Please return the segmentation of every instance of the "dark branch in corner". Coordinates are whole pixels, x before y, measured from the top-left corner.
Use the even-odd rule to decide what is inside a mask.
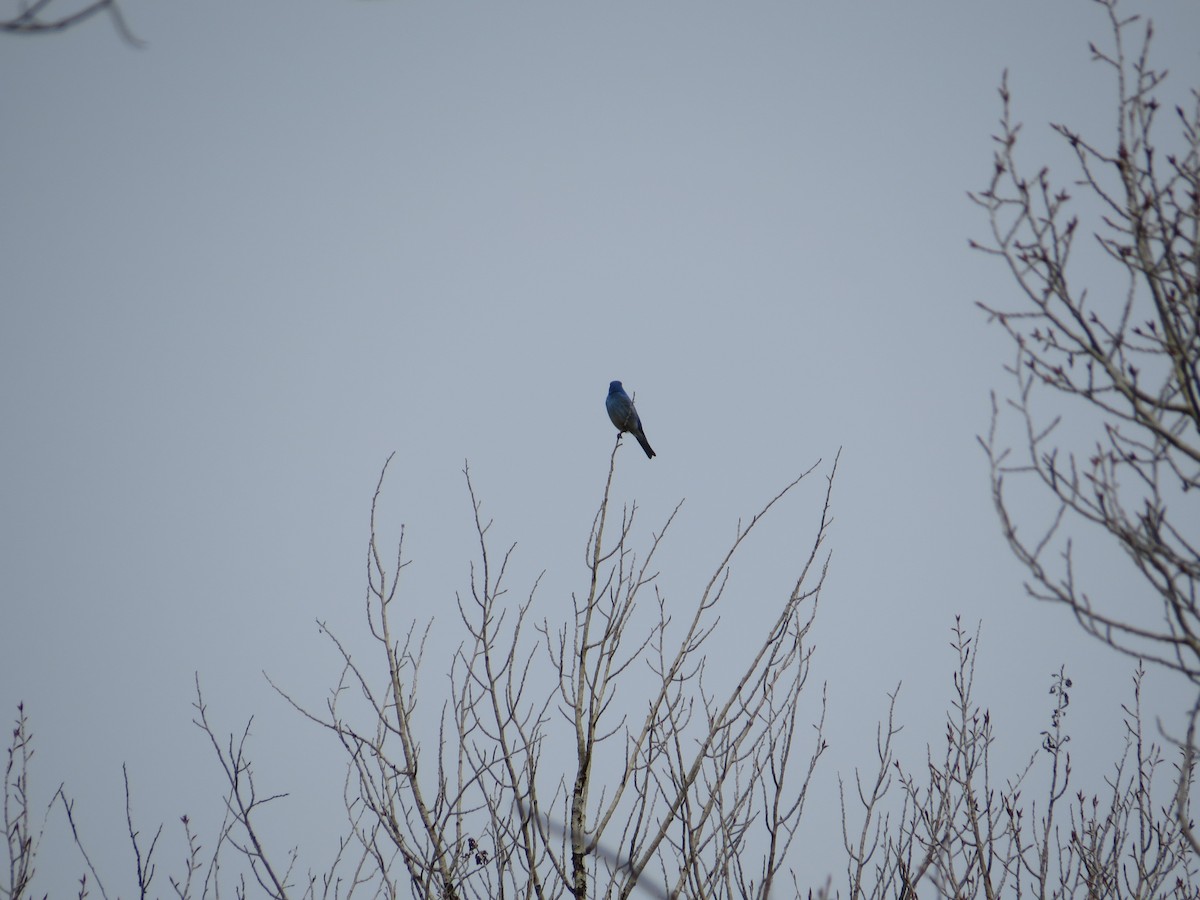
[[[29,35],[58,33],[81,23],[102,12],[107,13],[121,38],[129,45],[140,48],[145,44],[131,32],[116,0],[95,0],[75,12],[55,17],[43,18],[55,0],[37,0],[11,19],[0,19],[0,32]]]

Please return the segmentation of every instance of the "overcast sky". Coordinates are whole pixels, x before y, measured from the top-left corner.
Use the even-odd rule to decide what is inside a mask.
[[[369,500],[383,460],[396,451],[382,507],[391,537],[406,523],[409,609],[449,642],[474,546],[462,467],[467,460],[498,548],[519,542],[509,584],[518,597],[544,568],[539,610],[553,621],[586,584],[582,556],[615,435],[602,404],[612,378],[634,393],[656,460],[627,444],[619,454],[616,499],[639,503],[643,539],[686,497],[661,561],[663,591],[686,605],[717,563],[737,524],[804,469],[843,450],[834,495],[833,562],[817,623],[814,679],[829,682],[831,748],[820,780],[828,802],[838,774],[871,764],[875,728],[898,681],[906,758],[918,763],[950,697],[952,616],[983,625],[979,698],[996,716],[1007,772],[1035,749],[1049,715],[1049,675],[1064,663],[1077,682],[1070,717],[1079,776],[1094,779],[1119,755],[1129,664],[1080,637],[1066,613],[1027,601],[990,504],[986,462],[977,444],[1011,349],[974,306],[1016,301],[1002,265],[967,249],[987,223],[965,194],[990,178],[1000,76],[1006,66],[1030,166],[1068,161],[1046,123],[1063,120],[1106,141],[1114,124],[1112,77],[1088,58],[1087,41],[1109,39],[1103,10],[1086,0],[892,3],[528,2],[497,4],[264,0],[125,1],[127,21],[146,47],[129,48],[102,17],[54,37],[0,38],[0,511],[0,709],[6,722],[24,700],[37,740],[34,797],[44,803],[64,779],[110,882],[125,892],[131,868],[122,848],[121,763],[128,763],[144,828],[187,814],[210,826],[221,812],[217,766],[191,722],[194,672],[201,675],[215,720],[231,731],[255,715],[253,752],[268,790],[293,792],[278,815],[277,845],[320,851],[339,826],[342,765],[333,741],[281,704],[261,672],[318,705],[339,669],[316,619],[365,644],[361,619]],[[772,516],[737,575],[739,601],[751,616],[774,611],[810,542],[823,487],[815,479]],[[1177,91],[1200,83],[1200,3],[1156,0],[1156,55]],[[83,871],[51,817],[42,872],[53,896]],[[1177,721],[1183,695],[1168,678],[1153,679],[1152,708]],[[814,834],[836,827],[836,808],[822,802],[805,819]],[[794,860],[809,879],[842,872],[823,858]]]

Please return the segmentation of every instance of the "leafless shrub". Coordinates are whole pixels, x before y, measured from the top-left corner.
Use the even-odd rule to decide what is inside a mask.
[[[958,658],[941,750],[930,745],[924,765],[904,766],[892,753],[896,695],[892,695],[888,727],[880,732],[878,766],[872,775],[858,777],[857,805],[842,803],[843,830],[849,862],[849,898],[916,897],[927,888],[934,896],[961,898],[1035,897],[1088,898],[1161,897],[1194,898],[1200,895],[1200,867],[1174,809],[1178,784],[1190,782],[1185,750],[1178,751],[1181,762],[1164,772],[1163,748],[1146,738],[1141,709],[1142,669],[1134,673],[1132,702],[1124,707],[1125,749],[1099,792],[1074,786],[1066,720],[1073,682],[1061,669],[1051,677],[1050,725],[1037,736],[1038,746],[1021,772],[1000,782],[993,771],[990,752],[997,738],[990,713],[973,697],[977,639],[956,623],[951,644]],[[900,810],[887,797],[898,786]],[[861,814],[861,828],[850,824]]]

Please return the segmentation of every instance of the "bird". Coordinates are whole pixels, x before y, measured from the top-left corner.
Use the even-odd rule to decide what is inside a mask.
[[[622,387],[620,380],[610,382],[606,403],[606,408],[610,419],[619,432],[628,432],[634,436],[648,457],[652,459],[656,455],[645,436],[640,418],[632,400]]]

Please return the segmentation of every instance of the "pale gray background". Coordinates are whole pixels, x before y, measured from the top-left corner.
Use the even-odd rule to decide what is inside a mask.
[[[997,756],[1006,774],[1035,749],[1049,714],[1048,677],[1063,662],[1077,681],[1069,721],[1080,781],[1093,789],[1119,752],[1129,664],[1081,638],[1065,613],[1027,602],[990,506],[985,461],[976,443],[1011,349],[973,303],[1004,304],[1014,291],[1002,266],[966,248],[987,223],[965,196],[989,178],[999,76],[1007,65],[1030,164],[1067,161],[1046,122],[1064,120],[1104,140],[1113,128],[1112,77],[1088,59],[1087,41],[1109,39],[1102,10],[1087,2],[691,3],[127,2],[127,19],[149,46],[130,50],[102,19],[54,38],[0,38],[0,510],[0,708],[7,723],[24,700],[36,734],[35,798],[44,802],[64,778],[111,894],[129,890],[119,767],[128,762],[142,829],[168,821],[165,865],[183,857],[174,820],[184,812],[210,830],[221,810],[216,764],[191,722],[193,673],[201,673],[216,721],[229,730],[256,715],[252,749],[264,790],[293,792],[276,809],[275,848],[297,845],[318,865],[340,825],[341,762],[333,742],[282,705],[261,671],[318,704],[338,669],[314,622],[323,618],[360,646],[367,507],[383,458],[397,450],[383,505],[390,536],[408,523],[408,603],[447,647],[474,546],[461,467],[467,458],[499,548],[519,540],[511,581],[514,602],[544,568],[539,614],[555,619],[585,582],[582,555],[614,435],[602,405],[611,378],[633,391],[658,459],[622,449],[615,496],[640,503],[642,537],[688,498],[661,560],[663,590],[683,606],[708,576],[737,524],[803,468],[844,448],[834,500],[833,565],[818,622],[815,680],[829,680],[831,747],[794,864],[814,882],[843,864],[827,847],[837,821],[835,775],[872,762],[875,725],[899,680],[905,757],[917,766],[950,697],[952,615],[984,624],[980,687],[1002,734]],[[816,478],[773,517],[737,572],[739,615],[769,614],[808,546],[822,487]],[[1173,70],[1169,93],[1200,83],[1200,6],[1191,0],[1144,3],[1160,24],[1155,56]],[[52,815],[41,869],[53,894],[83,866],[62,847],[59,813]],[[1152,707],[1176,722],[1184,700],[1170,680],[1153,678]]]

